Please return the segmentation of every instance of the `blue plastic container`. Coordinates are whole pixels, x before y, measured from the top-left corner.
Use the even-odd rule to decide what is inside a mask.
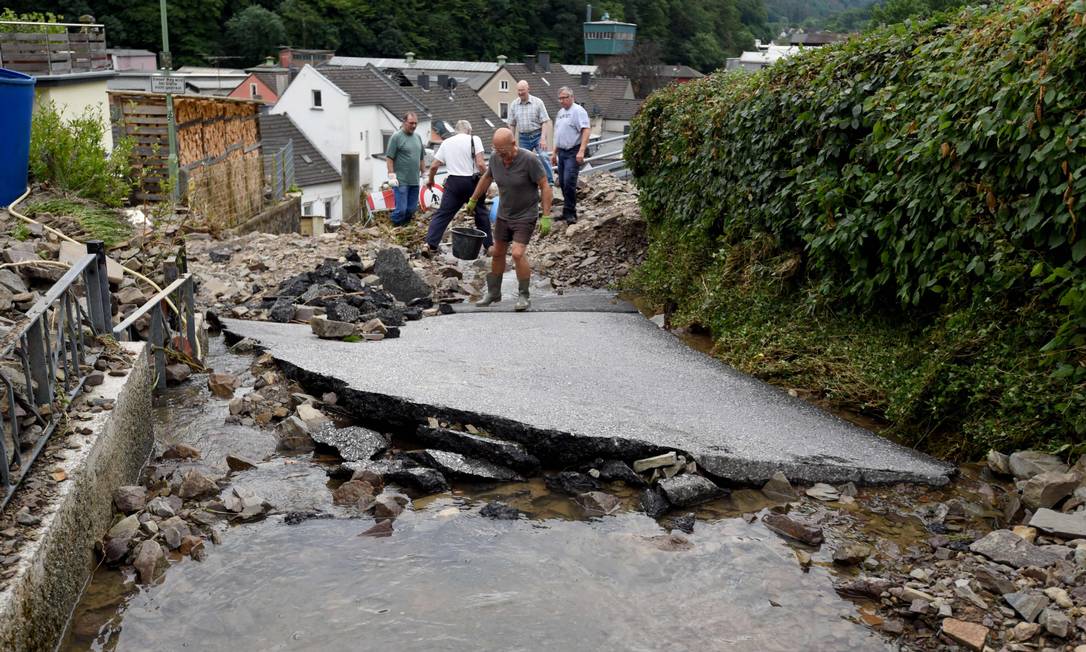
[[[497,218],[499,206],[499,197],[495,196],[492,201],[489,216],[491,223],[495,223]]]
[[[35,79],[30,76],[0,67],[0,154],[0,206],[7,206],[25,192],[27,187],[32,107],[33,109]]]

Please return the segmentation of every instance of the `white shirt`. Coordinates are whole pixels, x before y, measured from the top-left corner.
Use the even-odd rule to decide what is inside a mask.
[[[476,154],[484,154],[482,142],[479,137],[465,134],[456,134],[442,142],[435,156],[436,159],[443,162],[450,176],[472,176],[479,171],[471,155],[471,140],[474,140]]]
[[[556,148],[565,149],[579,146],[581,139],[581,133],[583,128],[590,128],[590,119],[584,108],[576,103],[572,103],[570,109],[561,108],[558,112],[555,119],[554,139]]]

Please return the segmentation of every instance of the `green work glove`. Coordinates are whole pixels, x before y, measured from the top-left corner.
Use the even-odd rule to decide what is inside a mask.
[[[475,209],[478,201],[474,198],[470,198],[467,202],[465,208],[465,212],[470,215],[474,214]]]
[[[545,236],[549,234],[552,226],[552,217],[548,215],[543,216],[540,222],[539,231],[541,236]]]

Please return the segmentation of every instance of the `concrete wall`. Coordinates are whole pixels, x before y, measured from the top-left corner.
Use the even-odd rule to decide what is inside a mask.
[[[62,469],[68,478],[63,482],[43,481],[55,489],[55,495],[33,513],[41,518],[38,538],[27,541],[17,553],[18,561],[9,566],[15,573],[0,596],[0,650],[52,652],[60,639],[70,615],[95,565],[93,546],[113,523],[112,494],[116,487],[135,482],[152,449],[153,437],[151,406],[151,370],[145,345],[141,343],[121,343],[139,356],[127,377],[106,376],[104,383],[93,390],[92,397],[116,399],[114,410],[97,413],[92,420],[79,423],[94,430],[92,435],[69,435],[65,445],[49,445],[60,453],[60,461],[36,464],[31,474],[45,476]],[[18,509],[20,494],[16,493],[7,510]]]
[[[112,127],[110,121],[109,102],[107,92],[107,78],[98,78],[85,81],[70,80],[62,83],[36,85],[35,90],[37,102],[52,101],[65,119],[82,116],[87,109],[91,108],[97,111],[103,126],[102,145],[108,153],[113,150]]]
[[[300,233],[301,203],[301,195],[290,195],[280,203],[261,212],[249,220],[226,232],[230,236],[237,236],[252,232],[258,232],[278,234],[285,233]]]
[[[308,203],[312,203],[312,210],[311,215],[323,215],[326,219],[334,222],[341,219],[343,208],[341,194],[342,190],[341,183],[334,183],[318,184],[301,188],[302,192],[301,200],[302,210],[302,215],[306,214],[304,207]],[[331,201],[331,212],[326,211],[326,204]]]

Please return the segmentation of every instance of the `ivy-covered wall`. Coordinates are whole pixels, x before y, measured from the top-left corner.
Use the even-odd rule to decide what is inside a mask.
[[[1086,0],[1016,0],[996,7],[882,29],[843,44],[793,57],[757,74],[729,73],[670,88],[651,96],[633,123],[626,154],[635,175],[650,233],[650,255],[634,281],[653,299],[676,306],[679,318],[713,325],[724,358],[765,378],[779,359],[758,355],[787,339],[793,348],[835,347],[817,340],[818,324],[834,323],[831,340],[863,333],[855,345],[878,340],[898,354],[875,365],[869,352],[839,354],[832,369],[857,374],[868,387],[861,405],[842,406],[877,413],[908,441],[964,458],[988,446],[1076,444],[1086,426],[1086,204]],[[823,394],[833,374],[804,368],[794,378]],[[805,342],[796,329],[805,322],[812,336]],[[799,354],[799,365],[817,350]]]

